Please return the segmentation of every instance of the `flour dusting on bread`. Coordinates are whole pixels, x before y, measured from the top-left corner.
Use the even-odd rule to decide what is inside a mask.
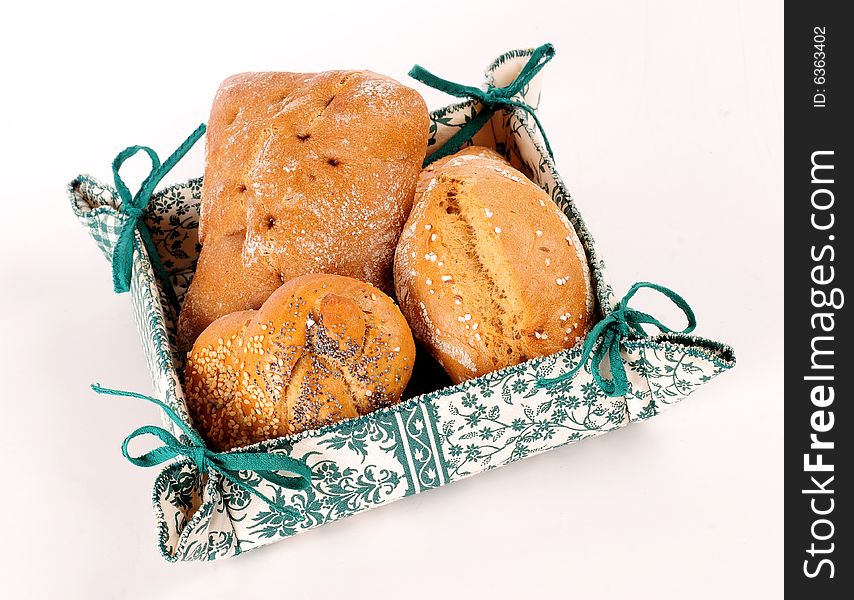
[[[197,273],[187,293],[188,303],[179,318],[179,346],[186,351],[198,334],[216,318],[234,310],[256,309],[278,284],[305,273],[324,272],[365,279],[385,291],[391,291],[394,246],[411,207],[418,174],[426,151],[429,121],[426,105],[417,92],[387,77],[367,71],[331,71],[317,74],[281,73],[243,73],[227,79],[218,91],[207,126],[207,156],[199,229],[202,251]],[[228,269],[222,268],[223,237],[242,239],[237,256],[228,258]],[[211,260],[209,247],[219,248],[216,260]]]

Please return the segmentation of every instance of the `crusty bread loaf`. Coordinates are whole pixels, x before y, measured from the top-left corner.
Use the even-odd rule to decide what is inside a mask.
[[[417,338],[425,344],[456,383],[488,372],[571,347],[588,332],[594,308],[593,292],[585,252],[570,222],[547,194],[494,152],[485,148],[471,147],[429,165],[420,176],[414,205],[397,248],[394,267],[396,291],[401,308]]]
[[[283,282],[306,273],[334,273],[365,280],[390,293],[392,286],[391,269],[395,244],[411,207],[416,181],[426,150],[429,118],[425,103],[417,92],[381,75],[365,71],[335,71],[316,74],[274,73],[243,73],[223,82],[214,101],[207,131],[207,155],[199,231],[202,250],[193,281],[184,300],[178,326],[178,346],[185,352],[203,329],[218,317],[238,310],[255,309]]]
[[[415,355],[414,341],[406,321],[392,299],[368,283],[337,275],[311,274],[292,279],[277,289],[258,310],[239,311],[219,318],[200,335],[188,356],[184,389],[188,408],[194,423],[212,448],[222,451],[323,426],[347,418],[355,417],[398,402],[411,374]]]

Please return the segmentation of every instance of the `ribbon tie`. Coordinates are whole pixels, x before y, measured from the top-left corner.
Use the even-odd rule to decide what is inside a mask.
[[[144,146],[131,146],[119,153],[112,163],[112,168],[116,189],[122,201],[120,210],[127,218],[121,228],[112,256],[112,270],[114,291],[118,293],[128,292],[132,273],[134,243],[134,232],[138,230],[146,248],[149,259],[157,274],[166,293],[176,312],[181,308],[170,279],[142,217],[156,187],[161,180],[188,151],[205,132],[206,126],[202,123],[162,165],[154,149]],[[152,168],[136,194],[132,194],[120,176],[119,171],[125,160],[144,150],[151,160]]]
[[[431,87],[460,98],[471,98],[480,102],[484,107],[479,113],[466,123],[439,149],[425,159],[424,167],[438,159],[456,152],[484,126],[499,108],[516,107],[526,112],[532,117],[540,131],[548,153],[553,157],[552,151],[544,130],[535,110],[525,102],[514,98],[539,72],[547,62],[553,58],[555,51],[551,44],[545,44],[532,51],[530,58],[513,81],[505,87],[495,87],[490,84],[485,90],[448,81],[431,73],[419,65],[415,65],[409,72],[409,76]]]
[[[122,444],[122,455],[136,466],[151,467],[181,456],[189,458],[197,467],[200,473],[206,473],[212,470],[217,471],[236,486],[261,499],[274,509],[290,514],[294,519],[300,516],[296,510],[266,496],[240,479],[239,471],[252,471],[268,482],[291,490],[305,490],[311,487],[312,470],[305,462],[282,454],[267,452],[233,452],[219,453],[208,450],[200,436],[182,421],[175,411],[158,399],[138,393],[104,388],[95,383],[92,387],[95,393],[144,399],[158,405],[191,441],[190,445],[181,443],[172,433],[158,426],[142,426],[127,436]],[[139,456],[130,455],[128,447],[132,440],[143,435],[154,435],[165,444]],[[297,476],[280,476],[276,471],[287,471]]]
[[[594,379],[605,394],[612,397],[624,396],[628,391],[628,380],[621,354],[621,343],[632,333],[642,336],[647,336],[641,325],[646,324],[655,325],[662,333],[690,333],[696,326],[696,318],[688,303],[678,294],[663,286],[647,282],[640,282],[633,285],[611,313],[594,326],[585,338],[579,363],[572,369],[552,379],[540,379],[537,384],[541,387],[550,386],[570,378],[583,367],[592,354],[591,372]],[[628,303],[638,290],[644,288],[652,289],[662,294],[672,301],[685,315],[689,324],[681,331],[675,331],[648,314],[629,307]],[[607,354],[612,379],[606,379],[601,375],[600,365]]]

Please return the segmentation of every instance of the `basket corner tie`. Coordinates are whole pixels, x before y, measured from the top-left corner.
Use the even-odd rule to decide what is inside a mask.
[[[424,162],[425,167],[432,162],[456,152],[481,129],[499,108],[516,107],[528,113],[534,120],[541,134],[549,156],[553,159],[553,153],[544,129],[534,109],[527,102],[513,99],[540,71],[554,56],[555,50],[551,42],[532,49],[529,59],[512,82],[502,87],[487,86],[486,90],[453,82],[439,77],[417,64],[407,74],[421,83],[459,98],[469,98],[479,101],[484,108],[475,116],[467,122],[439,149],[426,158]]]
[[[121,201],[119,211],[127,217],[121,227],[112,255],[112,273],[114,292],[121,293],[129,291],[132,272],[134,244],[134,232],[139,231],[150,261],[156,272],[170,301],[177,312],[180,306],[169,276],[160,258],[150,233],[142,218],[146,208],[157,185],[162,179],[206,132],[206,124],[201,124],[162,165],[156,152],[149,147],[136,145],[128,147],[117,155],[112,164],[112,168],[115,185]],[[151,160],[152,165],[150,173],[143,181],[136,194],[132,194],[118,172],[125,161],[141,151],[145,152]]]
[[[537,387],[549,387],[567,380],[574,376],[591,359],[591,374],[599,387],[608,397],[619,397],[628,394],[628,379],[621,353],[622,342],[632,333],[645,336],[642,324],[654,325],[661,333],[691,333],[696,326],[696,318],[694,312],[685,300],[675,292],[658,284],[647,282],[636,282],[629,290],[612,311],[594,326],[586,336],[578,362],[573,368],[553,378],[538,378]],[[686,316],[688,323],[684,329],[678,331],[670,328],[651,315],[629,307],[628,302],[642,288],[649,288],[662,294],[674,303]],[[611,379],[605,379],[601,372],[601,363],[607,354],[611,373]]]
[[[252,471],[269,483],[292,490],[305,490],[311,487],[312,471],[305,461],[292,458],[287,455],[269,452],[214,452],[208,449],[200,436],[182,421],[176,412],[158,399],[134,392],[105,388],[96,383],[91,385],[92,390],[99,394],[137,398],[146,400],[159,406],[190,440],[189,444],[182,443],[170,432],[161,427],[150,425],[140,427],[127,436],[121,446],[123,456],[135,466],[151,467],[181,456],[191,459],[201,473],[216,471],[236,486],[262,500],[273,509],[290,514],[293,518],[301,518],[297,510],[284,504],[278,495],[274,500],[240,479],[239,471]],[[131,455],[128,448],[132,440],[143,435],[154,435],[164,444],[138,456]],[[295,476],[280,476],[275,471],[287,471]]]

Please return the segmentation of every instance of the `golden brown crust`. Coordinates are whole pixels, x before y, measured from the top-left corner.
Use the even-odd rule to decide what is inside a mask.
[[[571,347],[589,331],[594,305],[592,286],[585,253],[570,222],[549,196],[492,150],[472,146],[428,166],[420,176],[414,206],[397,247],[394,267],[396,292],[402,309],[416,337],[424,342],[456,383],[491,371]]]
[[[178,338],[184,346],[179,345],[179,350],[184,351],[187,345],[197,338],[199,333],[196,329],[208,318],[198,319],[203,315],[224,315],[249,308],[259,307],[283,283],[277,274],[267,271],[243,268],[242,257],[243,235],[232,234],[210,239],[199,259],[193,281],[196,290],[218,290],[218,293],[187,293],[181,308],[181,317],[178,321]]]
[[[290,280],[271,295],[259,310],[238,311],[215,320],[198,338],[187,360],[185,387],[187,404],[195,425],[213,449],[222,451],[311,429],[364,414],[399,401],[412,371],[416,349],[409,327],[393,300],[369,284],[338,275],[311,274]]]
[[[389,78],[366,71],[333,71],[316,74],[274,73],[244,73],[225,80],[216,95],[208,125],[207,154],[199,235],[203,246],[197,273],[187,293],[188,302],[180,314],[179,347],[186,351],[198,334],[216,318],[233,310],[259,308],[273,284],[307,273],[334,273],[365,280],[388,292],[392,289],[391,267],[397,238],[411,208],[417,176],[425,154],[429,123],[427,108],[419,94]],[[220,262],[205,255],[238,247],[234,240],[240,240],[239,253]],[[259,282],[259,289],[246,289]]]

